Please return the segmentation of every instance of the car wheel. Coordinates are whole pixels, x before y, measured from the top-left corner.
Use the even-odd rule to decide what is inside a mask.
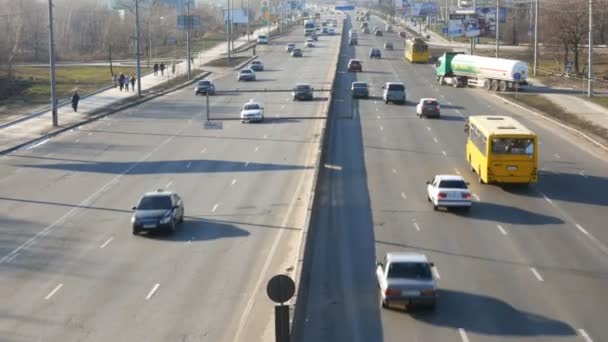
[[[384,101],[385,104],[388,104],[388,100],[386,98]]]
[[[436,211],[438,210],[438,206],[434,204],[433,205],[433,210]]]
[[[183,210],[179,220],[179,223],[183,223],[184,219],[184,210]]]
[[[169,229],[169,233],[175,233],[176,229],[176,225],[175,221],[173,221]]]
[[[134,235],[138,235],[140,234],[140,230],[136,228],[133,228],[132,230],[132,234]]]

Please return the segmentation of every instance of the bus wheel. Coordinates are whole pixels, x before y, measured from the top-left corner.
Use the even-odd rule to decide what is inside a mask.
[[[479,184],[484,184],[484,182],[482,178],[481,172],[481,168],[482,167],[478,166],[478,180]]]
[[[493,91],[497,91],[498,89],[498,81],[494,80],[492,80],[491,83],[491,90]]]
[[[500,81],[498,87],[499,91],[503,92],[507,91],[508,87],[507,86],[507,82],[503,81]]]

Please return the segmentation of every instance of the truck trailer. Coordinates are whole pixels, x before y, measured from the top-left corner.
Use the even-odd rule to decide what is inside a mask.
[[[470,55],[467,55],[461,52],[446,52],[437,60],[436,67],[436,80],[441,85],[450,84],[454,87],[468,86],[475,87],[482,87],[487,90],[498,91],[516,91],[522,87],[527,85],[528,69],[528,65],[525,61]]]

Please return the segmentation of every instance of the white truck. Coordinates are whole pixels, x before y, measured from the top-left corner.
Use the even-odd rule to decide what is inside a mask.
[[[315,20],[305,20],[304,25],[304,35],[306,36],[310,36],[316,33],[316,25]]]
[[[449,84],[455,87],[465,86],[478,87],[482,87],[487,90],[498,91],[506,91],[517,90],[523,86],[528,85],[527,81],[528,73],[528,65],[525,61],[469,55],[459,52],[446,52],[437,60],[436,67],[436,80],[440,85]]]

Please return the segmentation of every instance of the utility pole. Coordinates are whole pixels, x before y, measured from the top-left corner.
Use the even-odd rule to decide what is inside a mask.
[[[592,69],[593,39],[593,32],[592,9],[592,5],[593,1],[589,0],[589,33],[588,41],[589,39],[588,46],[588,91],[587,96],[591,98],[593,94],[592,85]]]
[[[230,37],[230,18],[231,14],[230,9],[230,0],[227,0],[227,14],[225,15],[227,42],[228,51],[226,52],[228,53],[227,57],[228,65],[230,65],[231,57]]]
[[[496,58],[500,57],[499,56],[499,47],[500,43],[499,42],[500,22],[500,0],[496,0],[496,15],[495,19],[496,39]]]
[[[189,81],[191,78],[191,46],[190,42],[191,38],[191,19],[192,19],[190,15],[190,0],[187,0],[187,53],[187,77]]]
[[[538,2],[540,0],[535,0],[535,8],[534,29],[534,61],[533,74],[535,78],[537,76],[538,50],[538,7],[539,9]]]
[[[249,20],[250,16],[249,15],[250,7],[249,0],[247,0],[247,25],[246,29],[247,33],[247,42],[249,42],[250,36],[250,31]]]
[[[48,10],[49,20],[49,43],[50,67],[51,89],[51,101],[52,123],[53,126],[58,126],[58,116],[57,107],[56,90],[55,67],[55,47],[53,29],[53,14],[52,10],[53,6],[52,0],[49,0],[49,6]]]
[[[141,98],[141,75],[140,44],[140,40],[139,17],[139,0],[136,0],[135,3],[136,28],[136,63],[137,85],[137,96]]]

